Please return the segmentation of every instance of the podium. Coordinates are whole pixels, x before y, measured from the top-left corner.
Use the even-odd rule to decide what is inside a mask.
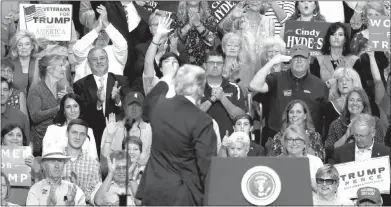
[[[305,157],[301,158],[281,157],[258,157],[236,158],[227,158],[213,157],[205,185],[205,192],[204,205],[211,205],[216,206],[220,205],[229,206],[247,206],[256,205],[248,201],[245,197],[242,188],[242,180],[246,180],[248,176],[251,180],[251,175],[257,176],[253,180],[263,179],[262,170],[255,173],[250,172],[259,165],[261,169],[267,168],[274,172],[279,178],[276,187],[280,182],[280,191],[275,193],[276,198],[272,199],[274,201],[266,205],[275,206],[313,206],[311,182],[309,167],[309,160]],[[250,191],[254,192],[254,187],[246,187]],[[261,173],[261,176],[256,175]],[[257,194],[252,192],[252,195]]]

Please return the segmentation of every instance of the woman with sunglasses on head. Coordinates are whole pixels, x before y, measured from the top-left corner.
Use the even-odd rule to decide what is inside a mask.
[[[61,147],[65,149],[68,144],[68,138],[66,135],[67,127],[69,122],[74,119],[79,119],[82,115],[83,110],[82,107],[83,105],[81,101],[79,96],[73,93],[70,93],[61,98],[60,104],[60,108],[54,120],[52,125],[48,126],[45,134],[43,140],[43,146],[49,145],[47,143],[52,143],[56,145],[61,145]],[[90,157],[94,158],[99,159],[97,152],[95,138],[92,129],[88,127],[88,135],[82,147],[83,151],[87,152]]]
[[[354,203],[350,199],[343,197],[338,194],[339,178],[339,174],[337,170],[334,166],[329,164],[325,164],[325,165],[319,168],[316,173],[316,193],[313,194],[313,205],[316,206],[320,205],[323,206],[333,205],[340,206],[354,206]]]

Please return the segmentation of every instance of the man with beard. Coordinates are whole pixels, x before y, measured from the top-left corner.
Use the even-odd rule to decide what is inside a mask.
[[[153,143],[151,147],[151,154],[138,188],[136,198],[142,201],[142,206],[165,205],[202,205],[205,186],[205,179],[210,165],[211,157],[216,156],[217,146],[217,139],[216,134],[213,128],[212,118],[198,108],[203,93],[206,81],[206,75],[204,70],[197,66],[185,65],[179,68],[174,79],[176,96],[172,98],[167,98],[162,94],[155,99],[155,102],[150,104],[149,119],[153,132]]]
[[[123,75],[124,68],[128,57],[128,52],[127,43],[125,39],[117,29],[108,21],[106,8],[101,5],[97,7],[97,11],[101,14],[99,19],[95,22],[96,26],[87,34],[79,40],[76,43],[73,48],[74,56],[77,63],[75,67],[75,75],[74,82],[92,73],[87,61],[87,55],[90,50],[95,46],[104,49],[108,55],[109,61],[110,59],[109,72],[118,75]],[[113,42],[113,45],[108,45],[110,40]]]

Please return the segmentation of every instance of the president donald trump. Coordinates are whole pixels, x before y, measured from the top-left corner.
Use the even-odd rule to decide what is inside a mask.
[[[210,160],[212,156],[216,156],[217,144],[217,139],[212,122],[212,118],[198,108],[204,89],[206,81],[206,75],[204,70],[197,66],[185,65],[179,68],[174,79],[175,85],[176,96],[172,98],[167,98],[163,95],[159,96],[150,108],[150,122],[152,129],[152,142],[150,158],[146,166],[144,174],[140,182],[136,198],[141,200],[143,206],[182,205],[180,206],[202,205],[204,193],[205,178],[210,166]]]

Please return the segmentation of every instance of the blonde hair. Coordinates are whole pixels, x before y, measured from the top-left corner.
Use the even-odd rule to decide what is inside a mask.
[[[27,37],[29,38],[32,45],[33,49],[30,56],[35,58],[38,52],[38,44],[36,38],[34,34],[28,31],[24,30],[21,30],[18,32],[11,38],[10,43],[10,50],[9,57],[14,60],[15,59],[19,57],[18,53],[17,52],[17,45],[22,38]]]
[[[372,9],[378,12],[382,15],[384,16],[388,16],[390,15],[388,11],[385,7],[381,1],[369,1],[365,6],[363,10],[363,14],[365,18],[367,15],[367,13],[368,9]]]
[[[344,77],[352,79],[354,88],[362,88],[361,80],[359,75],[354,69],[350,68],[344,68],[340,67],[342,68],[337,68],[334,72],[332,79],[334,79],[335,80],[331,86],[330,85],[329,94],[329,101],[333,101],[339,98],[341,95],[338,88],[338,79],[340,79]]]
[[[261,57],[264,62],[266,63],[267,57],[267,53],[268,49],[276,45],[279,47],[281,54],[285,54],[286,46],[286,44],[282,38],[278,36],[270,36],[266,38],[265,39],[263,42],[263,48],[261,53]]]
[[[306,157],[309,146],[309,136],[304,129],[296,125],[291,125],[285,129],[282,138],[283,139],[282,141],[283,147],[282,154],[286,156],[290,155],[286,148],[285,140],[287,139],[289,134],[294,133],[298,135],[304,142],[305,148],[304,146],[303,155],[304,157],[305,155]]]
[[[230,40],[238,39],[237,40],[239,41],[240,51],[242,48],[241,43],[242,38],[240,34],[235,33],[231,32],[229,32],[224,35],[221,43],[223,51],[224,51],[224,49]]]
[[[198,66],[187,64],[185,64],[177,70],[177,72],[174,78],[175,88],[175,90],[178,95],[189,96],[190,96],[196,99],[196,101],[200,99],[203,95],[206,82],[206,74],[203,68],[202,68]]]
[[[187,1],[179,1],[178,5],[177,16],[179,20],[182,24],[186,23],[188,19],[188,15],[187,6],[186,8]],[[200,1],[199,4],[199,10],[201,21],[202,22],[204,22],[211,16],[209,6],[207,1]]]
[[[250,148],[250,139],[249,135],[244,132],[240,132],[242,131],[238,132],[235,132],[231,134],[228,138],[227,146],[229,147],[231,144],[236,143],[238,142],[243,144],[248,152],[249,148]]]
[[[317,170],[316,174],[316,178],[320,178],[325,175],[329,175],[329,176],[337,181],[338,184],[339,182],[339,174],[338,170],[333,166],[335,165],[329,164],[325,164]]]

